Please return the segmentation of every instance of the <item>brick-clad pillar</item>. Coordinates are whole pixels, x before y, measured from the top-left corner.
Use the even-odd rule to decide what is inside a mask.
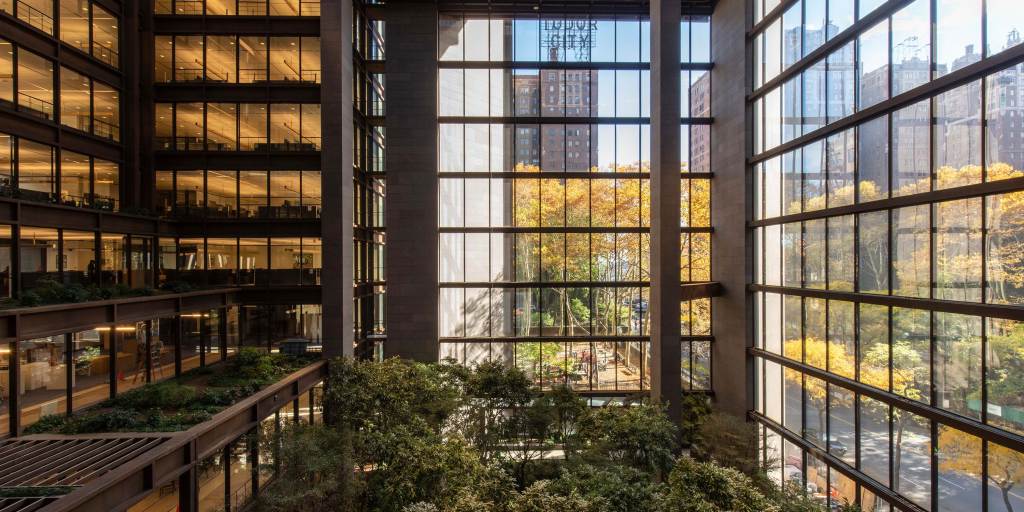
[[[652,368],[651,387],[652,398],[667,405],[670,418],[677,422],[681,420],[680,336],[681,332],[680,315],[681,286],[680,281],[680,199],[681,177],[680,132],[681,109],[680,72],[680,43],[681,3],[677,0],[651,0],[651,222],[650,250],[651,273],[650,311]]]
[[[439,181],[437,175],[438,136],[437,115],[437,9],[433,2],[398,0],[389,2],[386,9],[387,35],[385,46],[387,100],[386,131],[387,196],[386,201],[387,248],[386,253],[387,285],[386,319],[388,334],[384,349],[386,356],[396,356],[423,361],[436,361],[438,357],[438,197]]]
[[[715,228],[712,238],[712,280],[722,283],[722,293],[713,300],[712,327],[715,338],[712,355],[713,388],[718,406],[728,412],[743,417],[753,406],[753,371],[746,350],[753,340],[753,308],[751,296],[745,289],[752,277],[752,245],[746,221],[752,218],[752,188],[746,166],[746,156],[750,153],[752,138],[747,132],[745,99],[751,82],[747,62],[746,29],[751,17],[747,10],[750,3],[744,0],[723,0],[718,3],[712,18],[712,57],[715,63],[712,73],[712,140],[711,158],[714,168],[711,205]]]
[[[353,222],[354,218],[353,199],[353,116],[352,71],[353,45],[352,41],[353,17],[351,0],[322,0],[320,16],[322,73],[321,97],[322,119],[322,233],[323,267],[321,272],[323,340],[325,357],[352,356],[354,335],[353,270]]]

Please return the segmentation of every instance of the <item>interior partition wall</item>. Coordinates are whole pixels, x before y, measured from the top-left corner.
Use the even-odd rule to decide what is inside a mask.
[[[752,157],[748,168],[752,197],[754,340],[749,352],[756,371],[757,400],[752,413],[762,427],[765,460],[778,483],[794,483],[836,502],[859,503],[864,510],[1017,510],[1024,504],[1014,490],[1024,458],[1021,348],[1024,344],[1020,250],[1021,200],[1024,196],[1021,109],[1024,50],[1019,32],[1024,26],[1018,4],[999,0],[811,0],[762,3],[754,0],[750,36]]]

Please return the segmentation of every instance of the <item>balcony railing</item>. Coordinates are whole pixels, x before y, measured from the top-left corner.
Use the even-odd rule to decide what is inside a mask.
[[[53,17],[20,0],[18,0],[16,6],[17,17],[28,24],[41,30],[53,36]]]
[[[93,118],[93,133],[98,136],[114,141],[119,140],[119,128],[117,125],[98,119]]]
[[[92,46],[92,56],[108,65],[117,68],[119,64],[119,53],[114,49],[94,40]]]
[[[18,106],[19,110],[26,111],[31,114],[40,115],[52,121],[53,117],[53,103],[33,96],[23,92],[18,92]]]
[[[203,14],[203,0],[176,0],[175,3],[176,14],[183,15],[199,15]]]
[[[239,137],[239,151],[271,152],[311,152],[320,151],[321,137],[301,137],[299,141],[280,141],[268,142],[267,137]],[[181,151],[202,151],[211,147],[200,137],[189,136],[181,137],[174,137],[158,136],[153,138],[155,150],[166,151],[174,150]],[[226,147],[215,150],[226,150]]]
[[[180,67],[175,70],[174,77],[176,81],[202,81],[205,79],[203,68],[180,68]]]

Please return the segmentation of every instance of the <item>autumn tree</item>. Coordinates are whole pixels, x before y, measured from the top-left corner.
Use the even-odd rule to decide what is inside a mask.
[[[943,472],[958,472],[980,478],[982,473],[984,452],[979,438],[950,427],[942,426],[939,431],[939,469]],[[1014,512],[1013,503],[1010,499],[1010,494],[1014,487],[1024,479],[1024,453],[990,442],[987,447],[988,482],[999,489],[1006,512]]]

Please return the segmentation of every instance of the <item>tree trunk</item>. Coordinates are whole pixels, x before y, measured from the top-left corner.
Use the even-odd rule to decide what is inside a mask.
[[[1013,507],[1009,498],[1009,493],[1013,485],[1000,486],[1000,489],[1003,501],[1006,508],[1007,512],[1013,512]]]
[[[904,427],[904,420],[902,419],[897,420],[897,434],[894,453],[893,456],[893,474],[891,478],[893,481],[898,483],[899,474],[901,462],[901,446]]]
[[[341,462],[341,474],[339,480],[341,495],[341,504],[342,510],[355,510],[354,505],[354,482],[353,443],[351,429],[347,426],[341,426],[342,439]]]

